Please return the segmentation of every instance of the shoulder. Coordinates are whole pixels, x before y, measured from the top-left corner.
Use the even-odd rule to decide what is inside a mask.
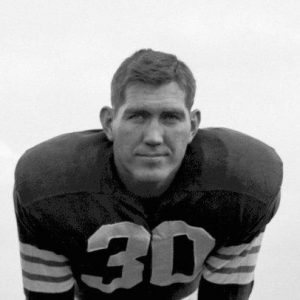
[[[87,131],[69,133],[58,136],[43,142],[27,150],[21,157],[16,165],[15,174],[15,189],[20,195],[25,204],[38,199],[66,193],[85,192],[97,192],[100,188],[100,176],[105,170],[107,164],[106,159],[109,154],[111,146],[104,134],[101,130],[91,130]]]
[[[265,202],[275,197],[279,192],[282,180],[282,161],[276,152],[273,148],[258,140],[245,134],[232,130],[224,128],[208,128],[199,130],[190,146],[187,153],[190,168],[200,190],[222,190],[235,192],[248,195]]]

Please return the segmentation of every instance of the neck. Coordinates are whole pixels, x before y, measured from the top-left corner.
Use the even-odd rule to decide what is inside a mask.
[[[133,194],[140,197],[145,198],[153,198],[158,197],[167,191],[173,179],[173,177],[167,180],[168,181],[163,183],[159,182],[143,182],[131,180],[127,177],[121,178],[124,176],[120,176],[122,182],[125,186],[128,191]]]

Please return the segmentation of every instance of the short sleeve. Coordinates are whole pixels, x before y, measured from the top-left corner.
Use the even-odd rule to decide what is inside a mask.
[[[280,199],[280,192],[269,202],[258,202],[253,198],[246,197],[242,198],[239,214],[240,221],[236,226],[236,230],[232,227],[232,233],[231,240],[226,244],[221,245],[215,248],[210,254],[205,261],[202,276],[199,287],[199,299],[203,300],[207,299],[226,300],[248,300],[252,291],[254,283],[254,274],[264,234],[266,227],[277,211]]]
[[[216,300],[248,300],[252,291],[254,283],[254,272],[263,235],[263,231],[250,242],[238,245],[226,247],[221,247],[213,251],[207,259],[204,265],[204,268],[198,291],[198,299],[205,300],[215,299]]]
[[[46,233],[41,230],[39,224],[30,211],[30,208],[22,206],[20,196],[14,188],[14,200],[20,247],[20,255],[22,271],[23,285],[27,299],[74,299],[73,292],[74,281],[69,260],[53,246],[51,247],[46,243],[47,239]]]
[[[244,243],[239,245],[226,247],[222,247],[213,252],[208,258],[205,263],[204,268],[203,274],[203,278],[210,282],[217,284],[234,284],[243,285],[251,283],[254,279],[254,272],[263,236],[263,232],[262,232],[248,243]]]
[[[223,242],[216,246],[206,259],[203,268],[202,277],[199,286],[199,299],[204,300],[208,299],[225,300],[248,300],[252,291],[254,283],[254,276],[259,254],[263,239],[264,232],[268,224],[276,213],[280,200],[280,190],[271,200],[258,199],[245,195],[240,195],[236,197],[228,198],[228,207],[232,206],[232,210],[236,212],[230,227],[229,234]],[[235,207],[232,203],[238,204]]]

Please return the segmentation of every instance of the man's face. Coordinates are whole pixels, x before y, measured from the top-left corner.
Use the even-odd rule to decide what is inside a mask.
[[[114,157],[117,169],[122,178],[125,178],[137,183],[151,183],[164,184],[169,178],[173,178],[181,163],[185,153],[187,145],[192,139],[195,133],[195,125],[191,120],[190,113],[185,104],[185,94],[179,87],[177,83],[171,81],[171,83],[156,87],[140,83],[129,86],[126,90],[124,103],[115,114],[111,126],[111,134],[113,142]]]

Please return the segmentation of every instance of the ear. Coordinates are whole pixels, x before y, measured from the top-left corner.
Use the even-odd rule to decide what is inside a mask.
[[[197,109],[195,110],[194,110],[190,113],[191,129],[190,134],[189,143],[191,143],[197,132],[201,121],[201,112]]]
[[[100,119],[102,126],[103,130],[107,137],[110,141],[113,141],[113,134],[112,125],[114,116],[114,112],[113,109],[107,106],[106,106],[102,108],[100,112]]]

